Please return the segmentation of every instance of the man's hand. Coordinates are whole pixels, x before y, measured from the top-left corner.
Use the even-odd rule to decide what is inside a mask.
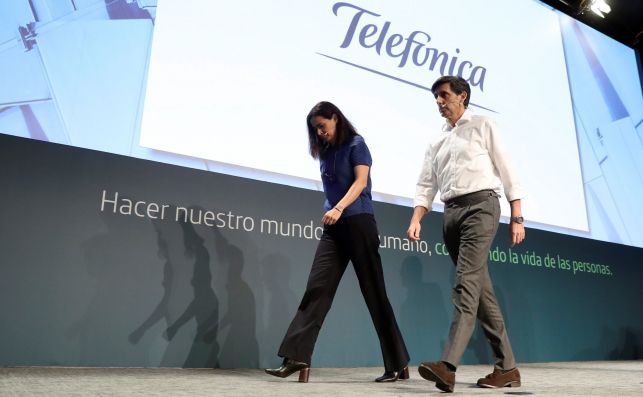
[[[420,241],[420,236],[421,228],[420,221],[422,218],[428,211],[427,209],[421,206],[416,206],[414,209],[407,232],[407,235],[411,241]]]
[[[511,247],[516,245],[522,243],[525,238],[525,230],[523,224],[511,221],[509,226],[510,239]]]
[[[515,221],[511,220],[509,226],[509,231],[510,235],[509,238],[511,246],[512,247],[518,244],[522,243],[525,237],[525,232],[524,225]],[[517,199],[510,202],[511,212],[511,218],[518,217],[522,218],[521,203],[521,199]]]
[[[420,222],[411,222],[411,223],[407,231],[407,235],[411,241],[418,241],[420,240],[420,236],[421,228]]]

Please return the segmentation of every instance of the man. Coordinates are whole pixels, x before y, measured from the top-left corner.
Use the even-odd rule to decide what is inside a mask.
[[[445,204],[443,235],[450,256],[456,267],[456,275],[452,295],[455,308],[447,343],[439,362],[423,362],[419,367],[421,377],[434,382],[441,391],[453,392],[456,368],[474,330],[477,316],[496,357],[494,372],[477,381],[478,386],[491,388],[520,386],[520,375],[515,362],[502,315],[494,293],[487,266],[488,253],[498,227],[500,209],[498,197],[502,187],[511,207],[510,240],[512,246],[521,243],[525,236],[520,200],[524,194],[500,141],[495,123],[489,118],[472,114],[468,109],[470,94],[469,84],[461,77],[443,76],[433,84],[432,89],[440,113],[446,120],[442,135],[428,147],[423,166],[416,188],[413,213],[407,233],[411,240],[420,240],[420,220],[431,208],[438,189]]]

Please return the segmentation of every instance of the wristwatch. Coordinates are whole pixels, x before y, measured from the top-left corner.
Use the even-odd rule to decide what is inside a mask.
[[[517,222],[515,223],[521,224],[525,221],[524,220],[523,216],[515,216],[510,217],[510,219],[512,222]]]

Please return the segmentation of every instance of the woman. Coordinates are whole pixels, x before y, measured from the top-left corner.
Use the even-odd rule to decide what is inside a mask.
[[[278,355],[284,358],[282,366],[277,369],[265,369],[268,374],[284,378],[295,372],[300,371],[299,382],[307,382],[314,345],[324,319],[330,307],[340,281],[349,261],[353,263],[354,269],[380,341],[385,367],[385,374],[375,380],[379,382],[389,382],[409,378],[408,369],[409,356],[386,293],[380,256],[378,233],[372,204],[370,175],[371,157],[364,140],[337,107],[329,102],[320,102],[312,108],[307,117],[310,155],[320,161],[320,170],[326,199],[323,218],[324,229],[313,262],[306,289],[298,310],[281,344]]]

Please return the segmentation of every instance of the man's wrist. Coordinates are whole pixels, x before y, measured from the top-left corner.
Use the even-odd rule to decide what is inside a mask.
[[[522,215],[519,215],[515,216],[511,216],[510,218],[511,222],[516,222],[514,223],[522,224],[524,223],[524,219]]]

